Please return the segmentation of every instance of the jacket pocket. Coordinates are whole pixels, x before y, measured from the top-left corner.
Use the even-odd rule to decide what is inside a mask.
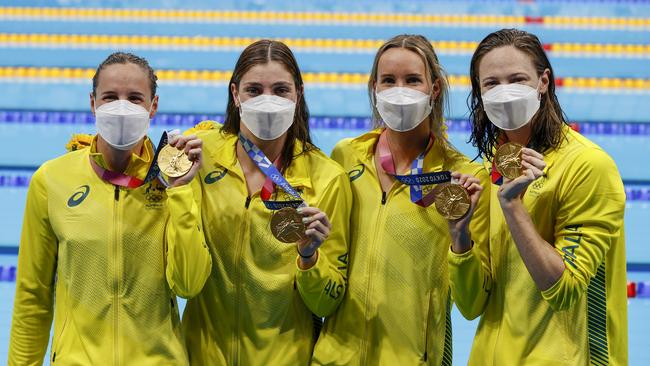
[[[424,319],[423,320],[423,333],[421,337],[423,344],[421,350],[421,354],[420,361],[427,364],[429,356],[428,351],[429,336],[431,325],[431,300],[432,294],[430,291],[424,298],[424,302],[422,305]]]
[[[56,360],[57,355],[57,351],[59,351],[60,341],[63,336],[66,326],[68,322],[68,310],[66,309],[65,308],[63,322],[61,328],[55,335],[52,341],[51,354],[51,361],[53,364]]]

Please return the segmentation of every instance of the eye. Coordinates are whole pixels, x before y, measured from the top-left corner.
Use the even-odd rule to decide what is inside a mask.
[[[498,84],[495,80],[487,80],[483,82],[483,87],[492,87]]]
[[[262,92],[261,89],[254,87],[246,87],[244,90],[245,93],[251,96],[256,96],[260,94]]]
[[[395,79],[393,77],[387,76],[385,77],[384,77],[379,81],[383,84],[393,84],[395,83]]]
[[[274,89],[274,94],[277,95],[285,95],[291,92],[291,90],[289,87],[283,86],[282,87],[278,87]]]
[[[408,84],[418,84],[422,82],[421,78],[417,77],[408,77],[406,81],[407,81]]]
[[[106,95],[102,97],[102,101],[107,102],[109,102],[117,100],[117,97],[114,95]]]
[[[509,78],[509,82],[512,83],[524,83],[528,81],[529,79],[526,75],[520,74],[516,74],[518,75],[513,75],[513,76]]]
[[[140,97],[132,96],[128,98],[130,102],[135,104],[139,104],[143,102],[143,99]]]

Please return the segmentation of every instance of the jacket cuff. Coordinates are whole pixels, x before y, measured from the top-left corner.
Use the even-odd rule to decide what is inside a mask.
[[[295,263],[298,274],[302,274],[300,273],[306,274],[310,272],[315,272],[319,270],[322,266],[322,262],[321,257],[322,257],[322,253],[320,253],[320,249],[317,249],[316,254],[317,252],[317,257],[316,261],[313,266],[307,269],[301,269],[299,265],[300,257],[300,255],[296,256],[296,260]]]
[[[470,249],[462,253],[456,253],[452,250],[450,245],[448,252],[448,263],[452,265],[460,266],[476,259],[475,252],[475,244]]]

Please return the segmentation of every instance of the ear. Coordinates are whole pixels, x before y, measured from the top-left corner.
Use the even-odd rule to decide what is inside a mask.
[[[233,98],[234,103],[237,108],[239,108],[239,100],[238,91],[236,86],[235,83],[231,83],[230,86],[230,91]]]
[[[432,101],[435,101],[438,97],[440,93],[441,89],[440,82],[440,78],[436,79],[432,85],[432,90],[431,97]]]
[[[153,119],[157,112],[159,97],[157,94],[152,101],[152,103],[149,116],[150,119]]]
[[[540,88],[538,92],[541,94],[545,94],[548,90],[550,79],[550,71],[547,67],[544,71],[540,77]]]
[[[304,84],[301,84],[299,88],[298,87],[297,96],[296,104],[298,104],[304,96]]]
[[[89,94],[90,104],[91,112],[95,117],[95,99],[92,92],[90,92]]]

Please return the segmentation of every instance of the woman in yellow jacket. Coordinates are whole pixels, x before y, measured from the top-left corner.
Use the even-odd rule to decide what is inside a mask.
[[[183,345],[175,295],[191,297],[200,291],[210,271],[211,260],[198,225],[198,211],[189,182],[198,170],[201,160],[201,141],[193,137],[180,138],[174,143],[185,151],[194,163],[188,174],[175,180],[167,190],[156,177],[154,144],[145,136],[151,119],[157,111],[156,76],[146,60],[131,54],[117,53],[111,55],[97,68],[90,97],[91,109],[95,115],[98,134],[89,140],[90,146],[73,151],[45,163],[34,173],[29,187],[19,250],[15,300],[9,352],[9,365],[42,365],[50,334],[50,327],[54,316],[54,326],[50,362],[57,365],[178,365],[189,363]]]
[[[514,29],[505,29],[490,34],[478,45],[471,62],[471,116],[473,124],[472,140],[484,157],[486,170],[492,174],[490,248],[471,248],[463,244],[451,248],[449,259],[454,296],[461,312],[469,319],[481,316],[470,359],[470,365],[627,365],[627,320],[625,248],[623,230],[625,196],[621,178],[613,161],[602,149],[570,128],[565,121],[555,93],[554,73],[538,38],[532,34]]]
[[[224,126],[206,121],[194,130],[204,142],[205,162],[194,187],[200,202],[202,222],[214,264],[211,275],[202,292],[187,303],[183,323],[191,365],[307,365],[312,354],[314,326],[313,315],[320,317],[328,316],[335,310],[345,293],[348,258],[348,224],[352,197],[347,176],[344,171],[311,143],[308,124],[308,114],[300,71],[293,55],[287,46],[279,42],[264,40],[251,44],[242,52],[233,71]]]
[[[487,175],[478,164],[473,164],[450,145],[446,138],[443,119],[443,109],[447,96],[447,81],[430,42],[422,36],[401,35],[393,38],[380,47],[375,58],[368,86],[374,118],[379,128],[353,139],[345,139],[337,144],[331,156],[349,172],[354,200],[351,218],[351,246],[348,290],[338,311],[326,321],[314,352],[313,364],[332,365],[451,365],[451,332],[449,282],[446,256],[451,240],[474,241],[478,246],[485,242],[487,230],[487,202],[478,203],[481,190],[480,179],[487,183]],[[404,184],[411,175],[419,179],[454,176],[469,192],[472,208],[461,218],[448,221],[432,206],[428,207],[434,197],[433,184],[421,186]],[[395,173],[411,172],[401,176]]]

